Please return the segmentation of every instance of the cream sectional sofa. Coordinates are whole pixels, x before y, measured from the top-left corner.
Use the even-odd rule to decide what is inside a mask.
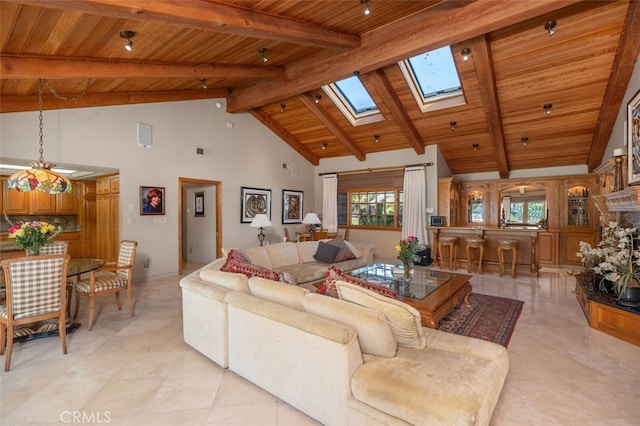
[[[215,281],[185,277],[182,281],[185,341],[220,365],[228,368],[325,425],[488,425],[508,372],[508,356],[505,348],[493,343],[425,328],[420,325],[419,313],[412,307],[351,284],[338,281],[337,288],[342,300],[316,294],[304,288],[256,277],[247,279],[239,274],[217,275]]]
[[[183,297],[183,325],[185,342],[204,354],[223,367],[228,368],[227,305],[223,300],[228,289],[249,293],[248,278],[242,274],[220,271],[226,259],[220,258],[184,277],[181,281]],[[318,241],[296,243],[286,242],[240,250],[252,263],[263,267],[290,274],[299,286],[314,290],[313,283],[324,279],[326,271],[330,265],[319,263],[313,258],[318,246]],[[372,263],[374,246],[368,243],[348,242],[349,247],[357,255],[356,259],[333,264],[345,272]],[[230,250],[223,249],[225,256]]]

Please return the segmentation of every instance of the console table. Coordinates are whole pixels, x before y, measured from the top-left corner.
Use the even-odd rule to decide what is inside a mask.
[[[580,306],[590,326],[593,328],[631,343],[640,346],[640,308],[628,308],[617,305],[615,295],[604,293],[594,290],[592,282],[592,278],[590,274],[575,274],[576,282],[576,296]]]

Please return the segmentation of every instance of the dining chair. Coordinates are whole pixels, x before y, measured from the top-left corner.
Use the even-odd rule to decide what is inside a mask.
[[[68,246],[68,241],[56,241],[49,244],[40,247],[39,255],[60,254],[67,254]],[[66,307],[67,316],[70,316],[71,303],[71,299],[73,294],[73,282],[67,281],[66,288],[67,292]],[[28,250],[25,250],[28,256]]]
[[[82,279],[77,281],[74,286],[76,295],[76,301],[73,319],[76,320],[79,311],[80,297],[86,297],[89,301],[89,321],[88,330],[92,330],[95,312],[95,297],[111,294],[115,294],[118,310],[122,310],[122,303],[120,299],[120,291],[126,291],[128,307],[132,318],[134,317],[134,310],[131,295],[131,286],[133,273],[133,269],[137,247],[137,241],[124,240],[120,242],[118,261],[106,263],[104,267],[91,272],[89,279]]]
[[[6,303],[0,309],[0,355],[4,354],[6,347],[5,371],[9,371],[10,367],[15,326],[33,323],[50,319],[58,319],[58,329],[61,340],[63,353],[67,354],[65,320],[66,290],[66,279],[69,256],[60,254],[53,255],[28,256],[4,260],[0,264],[5,273],[6,293]]]
[[[40,247],[40,255],[59,254],[67,254],[68,246],[68,241],[56,241],[49,244]]]

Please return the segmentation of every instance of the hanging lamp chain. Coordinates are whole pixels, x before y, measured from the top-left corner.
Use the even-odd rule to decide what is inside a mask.
[[[38,83],[38,97],[39,119],[39,152],[40,156],[39,161],[40,163],[44,163],[43,154],[43,97],[42,90],[43,80],[39,78]]]
[[[93,81],[92,79],[88,79],[85,87],[78,95],[71,97],[65,97],[61,95],[59,95],[57,91],[49,85],[49,84],[48,80],[43,80],[44,84],[51,93],[57,98],[61,100],[69,101],[73,101],[78,99],[82,97],[86,92],[92,83]]]

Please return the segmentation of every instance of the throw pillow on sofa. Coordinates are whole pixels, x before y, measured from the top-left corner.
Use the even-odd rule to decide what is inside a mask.
[[[266,268],[256,265],[239,261],[232,258],[228,257],[224,264],[219,270],[226,272],[241,273],[250,278],[256,276],[277,281],[281,281],[281,274]]]
[[[334,263],[334,261],[340,249],[340,248],[334,245],[329,244],[323,241],[319,241],[317,250],[313,257],[319,262],[323,263],[330,264]]]
[[[420,313],[413,307],[403,302],[386,297],[375,292],[351,283],[340,280],[336,282],[339,298],[363,306],[379,310],[384,314],[387,320],[398,345],[404,347],[421,349],[426,346],[426,340],[422,326]]]
[[[326,243],[335,246],[339,248],[339,250],[334,260],[334,263],[337,263],[349,260],[356,259],[356,255],[352,252],[344,240],[342,236],[338,234],[336,237],[328,241]]]
[[[339,280],[348,282],[368,289],[389,298],[397,299],[397,295],[389,289],[345,273],[335,266],[331,266],[325,273],[325,280],[315,293],[328,295],[334,297],[338,297],[338,292],[336,286],[336,282]]]

